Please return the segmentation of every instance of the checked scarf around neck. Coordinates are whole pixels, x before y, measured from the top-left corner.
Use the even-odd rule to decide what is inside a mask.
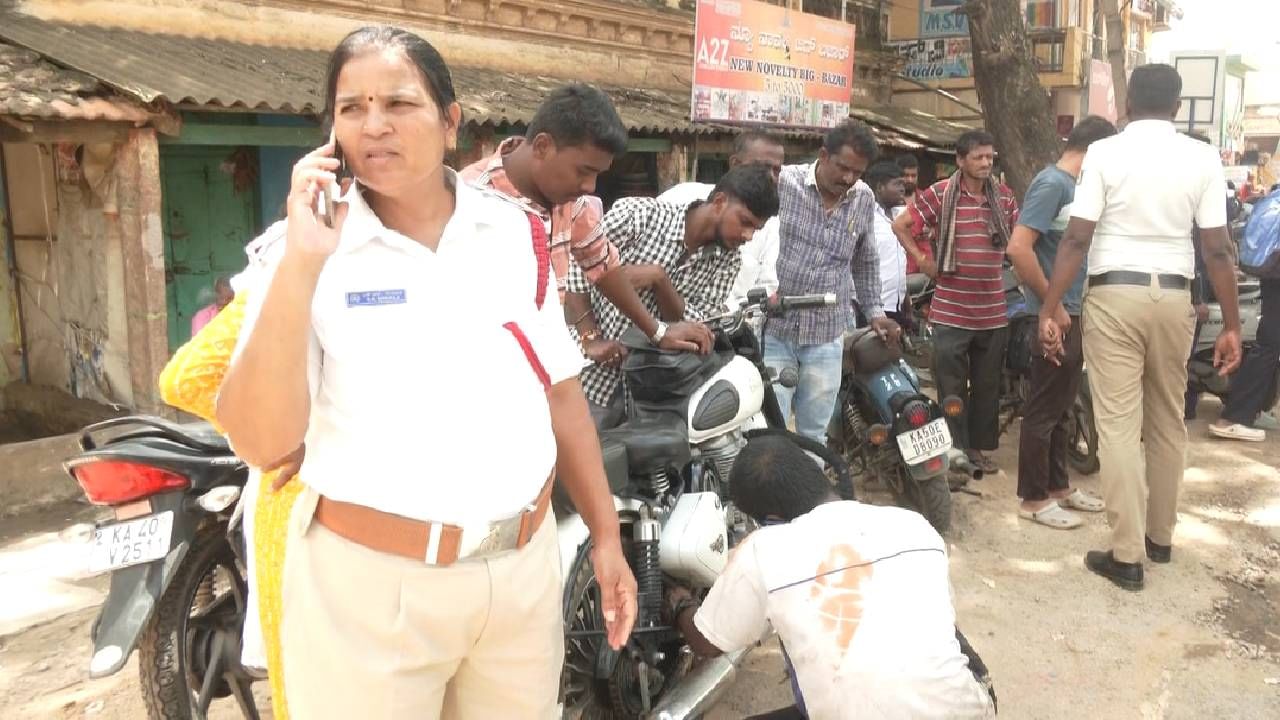
[[[957,208],[962,189],[962,173],[958,170],[949,180],[943,194],[939,227],[939,272],[952,273],[956,272],[956,248],[955,237]],[[988,177],[984,184],[984,191],[990,211],[990,228],[993,247],[1001,249],[1006,247],[1011,236],[1011,230],[1002,208],[998,186],[993,178]]]

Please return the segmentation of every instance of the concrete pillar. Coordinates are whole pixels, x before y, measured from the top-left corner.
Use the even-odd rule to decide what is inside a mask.
[[[132,129],[127,140],[119,149],[115,169],[118,192],[118,224],[122,244],[131,382],[136,410],[143,413],[168,414],[158,397],[157,378],[169,358],[168,344],[164,245],[161,220],[161,185],[158,142],[153,128]]]

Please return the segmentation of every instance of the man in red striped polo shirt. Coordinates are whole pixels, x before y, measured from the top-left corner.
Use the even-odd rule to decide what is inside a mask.
[[[994,138],[983,130],[964,133],[956,143],[958,172],[918,193],[908,212],[898,216],[893,228],[906,252],[938,284],[929,315],[934,328],[934,375],[940,397],[954,395],[966,400],[964,414],[952,421],[952,433],[958,447],[965,449],[971,461],[988,473],[999,469],[983,452],[997,449],[1000,384],[1008,334],[1003,278],[1004,253],[1019,211],[1011,190],[993,180]],[[935,252],[931,258],[918,247],[917,238],[927,234],[933,238]]]

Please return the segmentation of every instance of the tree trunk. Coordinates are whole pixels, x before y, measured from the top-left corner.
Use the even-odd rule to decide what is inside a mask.
[[[1022,198],[1036,173],[1057,159],[1059,142],[1047,92],[1040,84],[1020,0],[969,0],[962,10],[968,15],[973,56],[975,85],[984,114],[985,127],[995,138],[1000,168],[1005,172],[1008,183],[1018,198]]]

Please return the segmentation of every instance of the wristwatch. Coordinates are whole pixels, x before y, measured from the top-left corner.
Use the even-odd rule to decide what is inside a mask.
[[[650,338],[651,342],[655,345],[660,344],[667,332],[669,328],[668,324],[662,321],[658,321],[656,330]]]

